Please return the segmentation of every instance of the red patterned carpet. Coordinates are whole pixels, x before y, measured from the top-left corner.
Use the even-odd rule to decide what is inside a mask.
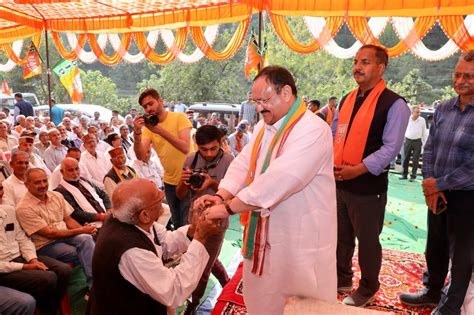
[[[401,304],[398,299],[398,294],[406,292],[414,292],[422,288],[421,277],[425,267],[424,255],[391,250],[383,250],[383,262],[380,277],[381,287],[374,301],[367,306],[367,308],[382,311],[393,312],[397,314],[430,314],[431,309],[427,308],[417,308],[407,307]],[[240,265],[236,273],[230,282],[226,286],[219,297],[214,309],[212,315],[242,315],[247,314],[242,294],[242,265]],[[357,262],[357,257],[353,257],[355,274],[354,283],[358,283],[360,276],[360,272]],[[338,295],[340,301],[345,295]]]

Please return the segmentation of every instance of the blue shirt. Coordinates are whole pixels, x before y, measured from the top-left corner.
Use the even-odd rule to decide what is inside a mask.
[[[410,115],[410,110],[405,101],[401,99],[396,100],[390,108],[387,114],[387,121],[384,128],[382,138],[383,144],[380,149],[365,157],[362,161],[370,173],[377,176],[384,172],[386,167],[393,161],[400,151],[403,142],[406,129]],[[333,137],[335,134],[338,122],[339,110],[337,110],[331,126]]]
[[[474,190],[474,101],[466,105],[464,111],[461,111],[458,97],[445,101],[436,108],[430,128],[429,136],[423,154],[423,174],[424,178],[435,178],[437,186],[441,191],[450,190]]]
[[[58,126],[62,121],[64,113],[64,109],[61,108],[57,106],[53,106],[51,109],[51,113],[52,115],[51,120],[54,122],[55,126]]]

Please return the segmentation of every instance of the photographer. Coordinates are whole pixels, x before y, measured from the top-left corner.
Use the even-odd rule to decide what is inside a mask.
[[[181,168],[185,159],[191,148],[190,141],[190,132],[193,126],[184,113],[180,113],[168,112],[164,110],[163,101],[157,91],[148,87],[139,95],[139,103],[145,111],[145,115],[136,117],[134,121],[134,149],[137,159],[143,160],[148,149],[152,145],[164,167],[164,183],[166,198],[170,207],[172,215],[172,219],[175,229],[183,226],[187,218],[182,215],[188,207],[176,197],[176,185],[179,183],[181,175]]]
[[[199,128],[196,133],[196,141],[198,148],[198,152],[189,154],[185,161],[180,181],[176,190],[177,198],[190,204],[197,198],[205,194],[215,194],[218,188],[219,182],[224,176],[229,166],[233,159],[232,155],[224,152],[221,148],[220,141],[222,134],[220,130],[216,127],[211,125],[206,125]],[[210,250],[210,259],[196,290],[193,292],[191,300],[183,314],[192,314],[198,305],[206,287],[211,271],[224,288],[229,279],[224,267],[218,258],[224,237],[225,231],[214,241],[215,247]],[[199,216],[199,213],[193,213],[192,216]],[[224,219],[226,227],[228,224],[227,219]]]

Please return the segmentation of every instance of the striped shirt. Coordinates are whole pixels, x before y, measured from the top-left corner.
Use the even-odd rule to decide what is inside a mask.
[[[446,101],[439,105],[434,113],[433,122],[430,127],[429,136],[423,154],[423,174],[424,178],[436,178],[437,187],[442,191],[449,190],[474,190],[474,101],[466,105],[464,111],[460,111],[459,100],[459,96]]]

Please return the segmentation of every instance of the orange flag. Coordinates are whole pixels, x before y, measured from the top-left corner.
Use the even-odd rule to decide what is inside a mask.
[[[40,57],[37,49],[32,41],[31,41],[29,49],[27,55],[27,61],[24,66],[23,70],[23,75],[24,79],[27,79],[42,73],[42,69]]]
[[[245,67],[245,76],[249,79],[251,72],[256,72],[257,74],[259,69],[259,65],[262,61],[261,57],[258,52],[258,45],[255,34],[252,31],[251,34],[247,48],[246,54]]]
[[[12,91],[9,87],[7,82],[4,78],[2,81],[2,94],[11,95],[12,95],[13,92]]]

